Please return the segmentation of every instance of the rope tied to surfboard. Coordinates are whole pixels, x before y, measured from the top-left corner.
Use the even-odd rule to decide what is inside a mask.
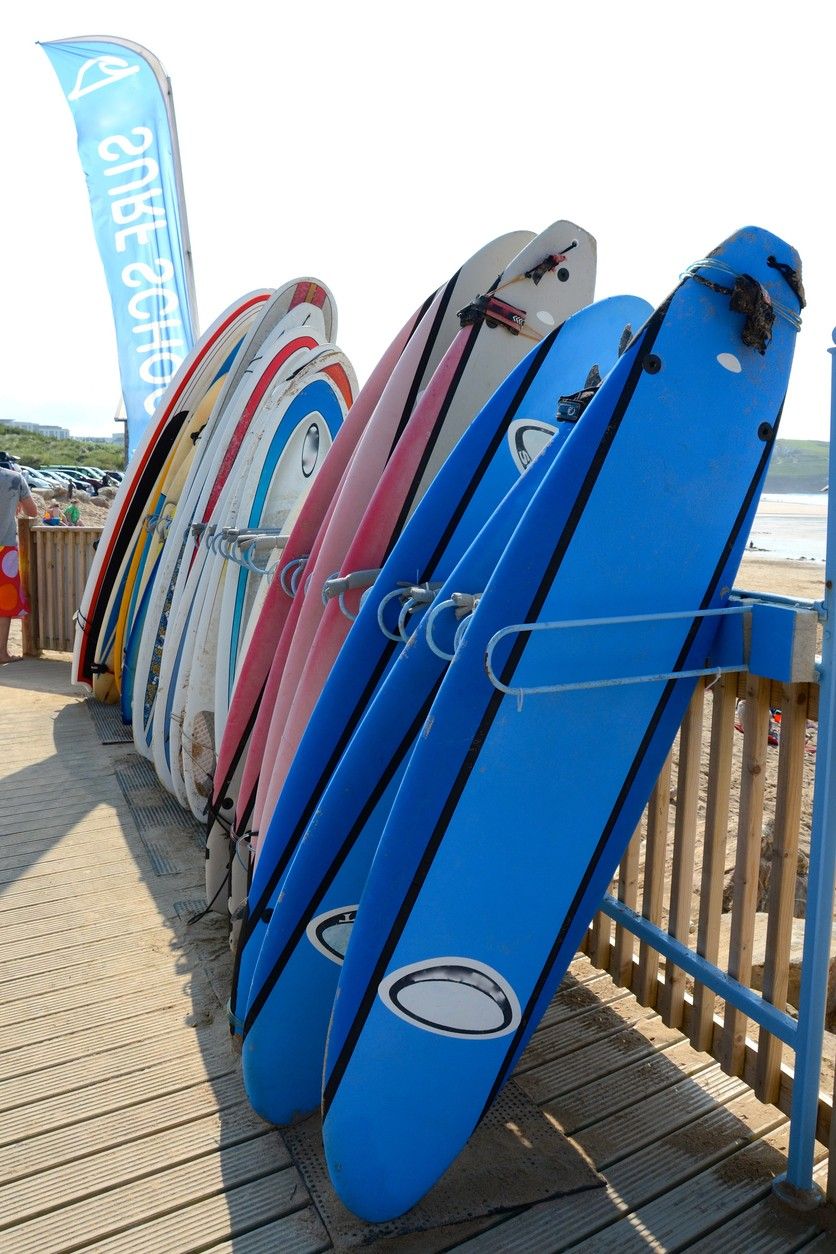
[[[788,306],[774,299],[763,285],[751,275],[735,271],[732,267],[716,258],[705,258],[690,265],[681,277],[691,277],[711,290],[730,297],[730,310],[743,314],[745,321],[740,335],[744,344],[764,355],[772,337],[772,330],[776,316],[781,317],[797,331],[801,328],[801,316]],[[799,275],[790,267],[770,256],[767,263],[783,275],[803,309],[805,302],[804,294]],[[734,278],[732,286],[713,281],[700,272],[704,268],[713,269]]]

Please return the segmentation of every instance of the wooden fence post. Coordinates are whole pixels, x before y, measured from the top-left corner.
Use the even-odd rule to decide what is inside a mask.
[[[35,547],[32,535],[32,519],[22,516],[18,521],[18,541],[21,583],[23,591],[30,606],[30,613],[21,619],[22,633],[22,649],[24,656],[39,657],[41,652],[40,640],[38,628],[38,585]]]

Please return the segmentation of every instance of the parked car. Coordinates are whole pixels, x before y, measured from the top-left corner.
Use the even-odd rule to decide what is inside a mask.
[[[107,483],[106,472],[96,467],[76,465],[58,465],[50,467],[86,484],[89,490],[95,493],[99,487]]]
[[[98,486],[98,481],[88,474],[73,467],[57,466],[51,466],[43,468],[60,476],[77,489],[90,494],[94,493]]]
[[[38,491],[52,491],[55,486],[54,482],[44,476],[37,470],[31,467],[19,463],[19,469],[30,489]]]

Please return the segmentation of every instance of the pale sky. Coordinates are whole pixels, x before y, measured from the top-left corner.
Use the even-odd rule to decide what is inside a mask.
[[[201,330],[241,293],[308,275],[324,281],[336,297],[339,342],[363,381],[406,315],[490,238],[514,229],[541,230],[558,217],[574,220],[598,238],[598,298],[629,291],[658,304],[684,268],[740,227],[754,222],[784,237],[801,253],[808,300],[781,431],[788,438],[828,439],[832,331],[836,321],[836,264],[833,150],[836,18],[832,4],[710,1],[699,3],[507,3],[427,0],[412,4],[320,0],[294,6],[239,0],[221,9],[157,0],[136,5],[90,0],[39,0],[29,5],[4,5],[0,20],[4,65],[0,97],[3,118],[2,271],[0,417],[60,423],[78,434],[111,434],[120,389],[109,298],[95,242],[72,118],[50,63],[35,41],[98,35],[122,36],[145,46],[160,59],[173,84]]]

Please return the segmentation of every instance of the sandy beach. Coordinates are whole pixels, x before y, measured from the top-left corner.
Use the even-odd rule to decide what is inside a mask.
[[[819,601],[824,596],[824,564],[816,562],[765,557],[761,554],[747,553],[744,556],[736,583],[736,587],[750,591],[758,591]]]

